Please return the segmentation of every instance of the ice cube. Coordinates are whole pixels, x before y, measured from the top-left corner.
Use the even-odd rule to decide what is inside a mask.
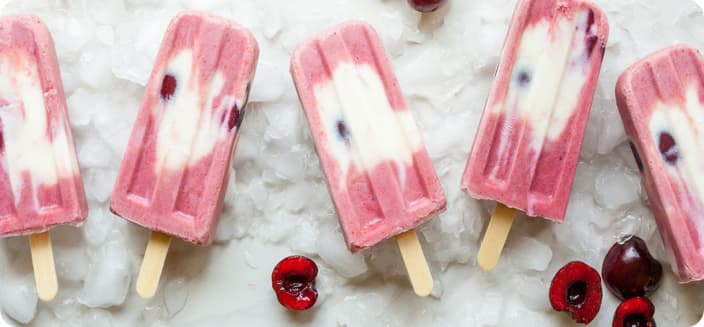
[[[597,174],[595,182],[595,199],[598,204],[609,209],[615,209],[635,201],[640,197],[641,186],[639,177],[623,169],[615,168],[603,170]]]
[[[19,276],[15,275],[5,274],[3,281],[0,285],[0,303],[3,313],[20,323],[25,324],[29,323],[35,317],[38,300],[34,284],[34,279],[32,275]]]
[[[200,10],[204,11],[211,10],[218,6],[218,4],[222,2],[221,1],[215,0],[181,0],[181,3],[185,6],[192,9]]]
[[[79,297],[79,301],[85,305],[92,308],[104,307],[103,308],[122,304],[126,297],[131,280],[130,265],[129,257],[124,242],[122,235],[119,231],[112,231],[109,240],[101,249],[96,259],[92,263],[84,284],[83,289]]]
[[[125,19],[118,24],[115,30],[115,44],[112,48],[112,71],[115,76],[144,86],[147,82],[161,42],[162,37],[167,28],[169,20],[173,15],[166,10],[160,10],[158,11],[143,11],[131,16],[131,19]]]
[[[520,271],[530,270],[537,271],[545,271],[552,260],[553,253],[550,247],[544,243],[534,238],[522,236],[511,239],[507,247],[508,260]]]
[[[503,309],[503,296],[497,292],[493,291],[487,291],[482,296],[482,303],[480,308],[478,308],[476,317],[478,325],[483,326],[495,326],[498,322],[502,315]]]
[[[77,300],[78,296],[78,291],[73,287],[69,288],[63,286],[55,299],[50,303],[52,313],[60,320],[65,321],[72,319],[79,319],[83,313],[84,306]],[[87,270],[87,264],[85,268]]]
[[[318,252],[322,260],[333,268],[340,275],[347,278],[352,278],[365,273],[368,269],[364,256],[360,253],[353,254],[347,249],[342,235],[339,230],[328,229],[321,231],[317,242]]]
[[[103,327],[113,327],[112,320],[112,315],[109,311],[100,309],[91,309],[82,317],[80,326]]]
[[[126,13],[126,9],[123,0],[105,0],[101,1],[91,1],[85,3],[92,17],[96,22],[104,24],[114,24],[120,22],[120,21]]]
[[[179,277],[168,281],[164,287],[163,297],[164,295],[164,302],[168,317],[171,318],[180,312],[186,305],[188,298],[190,286],[190,282],[183,277]]]
[[[82,168],[107,168],[115,163],[115,159],[113,156],[112,148],[99,137],[89,137],[85,138],[80,138],[76,143],[78,155],[78,159]]]
[[[280,98],[285,91],[286,83],[283,82],[287,79],[283,74],[285,71],[280,70],[278,66],[275,65],[266,59],[261,59],[257,65],[257,71],[253,82],[252,83],[252,88],[249,99],[253,102],[271,102]]]
[[[108,46],[112,46],[114,43],[114,31],[111,25],[102,25],[97,27],[96,28],[96,39],[101,43]]]
[[[56,48],[56,52],[59,59],[72,61],[80,52],[84,45],[88,43],[94,36],[95,23],[85,16],[73,15],[64,14],[53,15],[48,19],[44,20],[52,34]]]
[[[82,281],[85,277],[88,269],[89,259],[85,249],[77,246],[54,246],[54,251],[56,270],[60,279],[76,282]]]
[[[305,172],[304,167],[304,162],[303,157],[305,156],[305,152],[300,149],[295,148],[288,152],[280,153],[269,159],[267,163],[274,172],[276,177],[285,180],[302,180],[303,174]]]
[[[99,168],[92,168],[94,169],[89,169],[83,174],[86,191],[87,194],[90,199],[105,203],[109,198],[112,191],[112,186],[117,176],[117,172],[115,170],[111,170]]]
[[[82,230],[85,238],[90,245],[99,245],[104,242],[115,224],[115,220],[119,218],[113,214],[105,207],[98,208],[91,208],[85,224]]]
[[[110,68],[111,56],[110,50],[108,48],[96,43],[90,43],[82,49],[79,61],[79,75],[82,83],[94,89],[98,89],[107,87],[111,81],[112,75]],[[92,106],[90,106],[85,109],[92,108]]]
[[[273,145],[281,149],[289,149],[294,145],[298,144],[301,139],[300,135],[301,127],[300,121],[302,118],[302,111],[298,108],[291,106],[276,106],[266,105],[261,107],[261,111],[265,114],[267,123],[266,130],[266,136],[273,141]]]
[[[70,121],[72,126],[81,128],[89,125],[94,112],[89,109],[96,105],[98,96],[83,88],[79,88],[67,99],[68,111]]]

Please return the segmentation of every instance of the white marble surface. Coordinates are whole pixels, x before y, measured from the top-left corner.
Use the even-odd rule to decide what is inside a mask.
[[[526,326],[571,326],[569,318],[551,310],[547,297],[550,280],[559,267],[572,260],[582,260],[598,268],[608,247],[622,234],[635,233],[645,239],[658,259],[667,260],[645,199],[615,105],[613,89],[617,75],[638,57],[675,42],[687,42],[704,50],[704,16],[691,0],[595,0],[610,15],[611,36],[565,223],[560,225],[520,215],[498,268],[490,273],[480,271],[475,262],[479,241],[492,204],[474,201],[459,190],[459,181],[488,90],[515,0],[450,0],[450,5],[436,14],[422,16],[409,8],[404,0],[178,0],[18,0],[5,7],[3,13],[35,13],[47,22],[56,42],[82,169],[89,197],[91,213],[83,229],[61,227],[52,231],[61,290],[57,301],[38,304],[33,289],[27,241],[23,237],[0,240],[0,306],[5,316],[33,326],[514,326],[517,321]],[[232,19],[254,30],[262,51],[247,118],[244,123],[226,204],[215,244],[200,249],[178,241],[173,245],[157,297],[146,302],[134,293],[134,281],[149,233],[108,213],[107,201],[148,74],[168,20],[182,8],[204,9]],[[393,241],[352,257],[344,248],[334,212],[288,72],[288,60],[294,46],[316,32],[352,17],[367,20],[380,32],[448,197],[448,211],[420,229],[437,286],[432,297],[423,299],[413,296]],[[270,285],[271,270],[277,261],[290,254],[306,254],[319,263],[319,303],[309,312],[292,313],[279,306]],[[692,326],[701,317],[704,288],[701,284],[677,285],[668,266],[661,289],[653,296],[659,326]],[[610,326],[617,301],[606,292],[602,309],[592,326]]]

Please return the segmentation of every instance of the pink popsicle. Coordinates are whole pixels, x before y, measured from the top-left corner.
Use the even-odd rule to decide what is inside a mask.
[[[352,251],[363,249],[416,227],[444,210],[446,199],[411,114],[407,107],[378,35],[369,25],[359,22],[348,22],[301,44],[294,53],[291,64],[291,72],[308,121],[348,247]]]
[[[704,117],[704,58],[698,50],[684,45],[677,45],[654,53],[633,65],[622,74],[616,86],[616,92],[618,107],[636,159],[647,194],[666,248],[671,258],[672,267],[681,282],[704,280],[704,157],[701,152],[704,147],[704,132],[701,128]]]
[[[512,208],[519,209],[531,216],[539,216],[558,221],[563,221],[572,185],[575,171],[608,35],[608,25],[605,14],[590,2],[579,0],[556,1],[552,0],[521,0],[517,5],[504,48],[501,62],[484,111],[462,180],[462,188],[475,198],[494,200]]]
[[[111,210],[118,215],[142,226],[201,245],[211,243],[222,207],[232,158],[244,113],[250,82],[253,77],[258,56],[258,44],[248,30],[224,18],[196,12],[184,12],[175,17],[168,28],[159,53],[121,165],[110,203]]]
[[[571,189],[608,36],[608,24],[605,14],[591,2],[580,0],[520,0],[517,5],[502,53],[502,58],[486,104],[461,182],[461,188],[475,198],[497,201],[497,205],[478,254],[479,265],[487,271],[495,267],[511,227],[516,210],[523,211],[530,216],[537,216],[561,222],[564,218]]]
[[[7,16],[0,19],[0,223],[0,235],[26,235],[43,232],[59,224],[81,224],[87,215],[87,205],[70,127],[58,63],[50,33],[38,18],[31,16]]]
[[[25,15],[0,17],[0,236],[29,235],[37,292],[40,299],[48,301],[54,298],[58,290],[49,229],[60,224],[80,225],[84,220],[88,209],[67,112],[65,97],[53,41],[47,28],[37,17]]]

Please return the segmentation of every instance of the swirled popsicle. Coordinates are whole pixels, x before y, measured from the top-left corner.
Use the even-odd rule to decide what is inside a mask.
[[[64,92],[58,63],[51,35],[46,27],[37,17],[26,15],[0,17],[0,234],[4,236],[17,235],[29,235],[38,293],[41,300],[51,300],[57,293],[57,284],[49,233],[49,229],[60,224],[80,225],[84,220],[88,211],[87,204],[68,117]]]
[[[663,242],[670,256],[673,270],[681,282],[690,282],[704,279],[704,159],[699,155],[704,148],[704,130],[700,130],[704,121],[704,56],[696,49],[683,45],[677,45],[659,51],[644,58],[629,68],[620,76],[616,88],[617,104],[638,166],[641,172],[641,179],[647,193],[649,202],[655,216]]]
[[[188,10],[174,18],[167,30],[142,102],[119,172],[110,203],[111,210],[118,215],[153,231],[137,285],[140,296],[151,297],[155,293],[171,235],[199,245],[211,243],[221,211],[234,150],[239,136],[239,128],[244,116],[250,83],[253,78],[258,55],[258,45],[252,34],[244,28],[224,18]]]
[[[461,183],[462,188],[474,198],[497,201],[497,208],[484,238],[478,257],[479,265],[485,269],[493,269],[497,263],[516,210],[560,222],[564,219],[570,193],[608,36],[608,24],[605,14],[591,2],[580,0],[520,0],[517,5],[504,47],[498,71],[487,101]]]
[[[414,229],[435,216],[445,209],[446,199],[412,116],[407,106],[382,44],[375,30],[365,23],[355,21],[345,23],[305,42],[296,49],[291,62],[291,72],[311,131],[348,248],[354,252],[393,237],[397,238],[416,293],[426,296],[432,288],[432,280]],[[425,281],[421,284],[415,278],[420,276]],[[414,269],[416,263],[421,272]]]

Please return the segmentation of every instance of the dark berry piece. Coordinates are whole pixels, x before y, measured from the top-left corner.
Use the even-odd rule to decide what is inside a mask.
[[[244,111],[239,110],[237,105],[235,104],[230,111],[230,113],[228,121],[228,128],[231,132],[235,127],[239,128],[243,119],[244,115]]]
[[[318,271],[317,265],[311,259],[301,256],[290,256],[280,261],[275,267],[272,273],[272,286],[277,296],[278,301],[285,307],[292,310],[305,310],[310,308],[315,304],[318,294],[315,288],[315,281]]]
[[[528,71],[524,70],[521,70],[518,75],[517,79],[520,86],[525,87],[529,85],[532,79],[531,75]]]
[[[435,11],[442,6],[448,1],[446,0],[408,0],[409,4],[418,11],[423,12],[430,12]]]
[[[605,257],[602,267],[602,275],[608,289],[617,297],[622,300],[639,296],[647,296],[651,294],[659,287],[663,270],[661,264],[650,253],[644,241],[636,236],[629,235],[612,246]]]
[[[575,261],[569,263],[559,270],[552,281],[549,294],[549,299],[554,310],[568,312],[576,322],[586,324],[590,322],[595,318],[601,307],[602,297],[601,279],[597,271],[583,262]]]
[[[590,58],[596,45],[599,39],[597,35],[589,35],[585,38],[587,55]]]
[[[586,27],[587,26],[586,30],[588,31],[590,30],[592,25],[594,25],[595,21],[595,15],[593,10],[591,9],[589,9],[587,21]]]
[[[625,301],[618,306],[615,313],[612,326],[615,327],[655,327],[656,325],[653,317],[655,310],[654,306],[646,297],[635,297]]]
[[[343,120],[338,120],[336,125],[338,134],[343,140],[347,141],[349,138],[349,131],[347,127],[347,126]]]
[[[659,140],[658,144],[659,150],[664,160],[668,163],[674,165],[676,164],[679,158],[679,151],[676,143],[673,137],[670,133],[666,132],[661,132],[659,136]]]
[[[585,29],[585,46],[586,52],[588,57],[591,57],[593,50],[596,45],[598,41],[598,36],[594,34],[592,27],[595,22],[595,16],[594,12],[590,8],[588,15],[587,23]]]
[[[644,168],[643,163],[640,156],[638,151],[634,143],[633,142],[629,142],[630,147],[633,154],[638,168],[641,173],[644,173]]]
[[[165,75],[163,80],[160,93],[163,100],[168,100],[172,97],[176,90],[177,85],[177,81],[175,77],[172,75],[169,74]]]

